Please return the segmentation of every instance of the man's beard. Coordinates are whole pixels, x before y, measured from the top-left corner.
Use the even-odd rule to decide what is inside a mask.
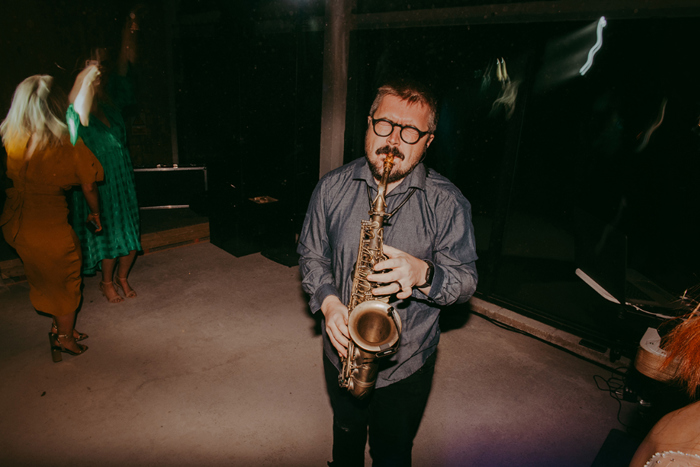
[[[377,180],[381,180],[383,175],[384,167],[383,161],[377,160],[376,165],[371,162],[368,153],[368,149],[367,147],[365,156],[373,176]],[[399,181],[406,177],[424,157],[425,150],[418,163],[409,168],[390,173],[387,183],[391,183]],[[375,155],[387,154],[393,154],[395,159],[405,160],[404,154],[399,151],[398,148],[387,145],[379,148],[375,151]]]

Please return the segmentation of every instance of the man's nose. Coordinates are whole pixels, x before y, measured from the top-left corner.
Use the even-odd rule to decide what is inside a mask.
[[[401,128],[397,126],[396,125],[393,129],[392,133],[387,137],[387,142],[392,145],[394,146],[398,146],[400,144],[401,140],[400,136]]]

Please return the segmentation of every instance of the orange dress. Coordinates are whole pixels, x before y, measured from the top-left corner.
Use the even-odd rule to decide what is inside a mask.
[[[25,272],[30,288],[30,299],[36,310],[57,316],[67,315],[76,311],[81,299],[81,250],[78,238],[68,222],[68,208],[64,192],[74,186],[103,180],[103,167],[81,140],[74,148],[67,135],[61,146],[51,146],[35,152],[28,162],[24,163],[24,152],[8,148],[7,173],[14,186],[7,190],[7,197],[0,221],[4,237],[8,244],[16,250],[24,264]]]

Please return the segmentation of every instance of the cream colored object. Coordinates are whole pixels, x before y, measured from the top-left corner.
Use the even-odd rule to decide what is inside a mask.
[[[692,454],[689,454],[677,451],[663,451],[665,452],[656,453],[645,465],[645,467],[700,467],[700,456]]]
[[[658,332],[655,328],[648,328],[640,341],[640,345],[635,356],[635,367],[640,373],[657,381],[664,382],[672,380],[675,376],[678,366],[678,362],[674,361],[667,367],[662,370],[660,368],[667,355],[666,351],[661,348],[661,338]]]

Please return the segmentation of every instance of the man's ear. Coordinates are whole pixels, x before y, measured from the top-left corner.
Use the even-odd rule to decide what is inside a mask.
[[[427,141],[426,142],[426,150],[428,146],[429,147],[432,142],[434,138],[434,134],[431,133],[428,137]]]

